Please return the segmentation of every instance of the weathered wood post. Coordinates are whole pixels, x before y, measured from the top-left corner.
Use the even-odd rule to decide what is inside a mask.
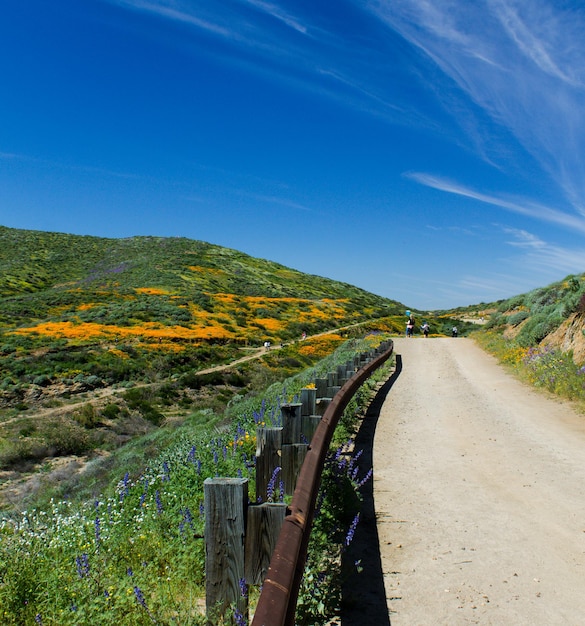
[[[248,616],[248,600],[241,592],[240,582],[245,579],[244,558],[244,545],[248,498],[248,480],[241,478],[209,478],[204,481],[205,533],[205,545],[206,613],[209,624],[217,624],[219,616],[224,616],[230,608],[236,609],[243,615]]]
[[[308,416],[315,415],[315,408],[316,402],[317,392],[316,388],[306,388],[301,388],[301,416]]]
[[[293,495],[299,473],[307,453],[308,445],[304,443],[295,443],[293,444],[283,444],[282,449],[282,479],[284,486],[284,493],[287,495]]]
[[[325,397],[327,393],[328,382],[327,378],[315,378],[316,396],[318,398]]]
[[[297,476],[305,456],[307,445],[301,443],[302,413],[302,403],[289,403],[281,406],[283,425],[282,445],[281,454],[282,479],[285,494],[292,495],[295,487]]]
[[[283,503],[277,503],[263,502],[262,504],[248,506],[248,525],[246,533],[245,552],[245,576],[247,584],[258,585],[263,583],[286,513],[287,506]]]
[[[337,392],[340,388],[338,380],[337,372],[329,372],[328,375],[326,397],[334,398]]]
[[[321,417],[323,416],[327,408],[331,402],[333,398],[325,397],[320,397],[322,398],[318,398],[316,405],[316,414]]]
[[[320,420],[320,417],[316,415],[316,407],[317,391],[316,387],[306,387],[301,389],[301,402],[302,406],[301,411],[301,425],[300,442],[309,444]]]
[[[321,420],[321,415],[308,415],[302,417],[301,430],[301,438],[303,443],[310,444],[313,436]]]
[[[257,432],[256,465],[256,501],[265,501],[267,498],[267,488],[273,474],[277,467],[282,467],[281,455],[283,427],[258,427]]]
[[[301,426],[301,419],[302,403],[289,403],[281,405],[282,425],[283,430],[282,439],[282,444],[300,443]]]

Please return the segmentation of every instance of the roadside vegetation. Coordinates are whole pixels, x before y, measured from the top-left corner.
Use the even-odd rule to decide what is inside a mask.
[[[214,428],[228,405],[310,366],[344,340],[378,327],[392,327],[403,305],[344,283],[309,275],[229,249],[183,238],[136,237],[122,240],[0,228],[0,472],[0,508],[24,506],[41,491],[58,497],[69,492],[69,477],[86,471],[88,460],[114,464],[111,453],[144,436],[157,442],[168,427],[195,420],[204,428]],[[266,342],[277,348],[252,361],[219,370],[246,357],[258,356]],[[149,457],[158,453],[159,443],[146,445],[145,456]],[[96,472],[94,489],[99,489],[105,480]],[[34,475],[23,487],[21,478]],[[304,335],[313,338],[298,345]]]
[[[471,335],[482,347],[493,354],[527,383],[563,398],[576,401],[585,409],[585,280],[583,276],[570,275],[563,280],[518,296],[487,305],[483,304],[452,312],[455,314],[482,320],[487,322]]]
[[[292,400],[309,381],[380,341],[379,333],[403,332],[403,305],[341,283],[305,274],[234,251],[186,239],[142,238],[112,240],[0,228],[0,548],[0,622],[4,624],[204,624],[203,480],[216,476],[248,477],[253,494],[256,425],[276,423],[281,402]],[[368,470],[351,461],[351,435],[371,381],[348,408],[328,462],[310,568],[301,602],[305,623],[324,623],[338,608],[339,557],[355,528],[360,482],[368,479]],[[330,598],[319,597],[324,579],[331,587]],[[277,484],[266,499],[283,498]],[[252,607],[259,590],[248,589]]]
[[[0,524],[0,617],[3,624],[129,624],[205,624],[204,607],[203,481],[208,477],[235,476],[249,478],[251,494],[254,490],[255,429],[257,425],[278,425],[280,403],[294,400],[306,384],[380,342],[381,336],[371,335],[364,340],[343,341],[334,352],[298,374],[265,388],[262,393],[235,401],[226,410],[222,420],[214,429],[196,427],[201,413],[174,429],[160,429],[127,445],[123,454],[125,462],[158,439],[159,453],[141,464],[122,462],[116,482],[92,498],[52,499],[43,505],[5,515]],[[300,603],[306,624],[324,623],[337,610],[341,555],[356,528],[360,486],[370,478],[369,468],[362,468],[349,454],[352,437],[375,380],[366,384],[347,409],[330,455],[311,554],[311,562]],[[282,502],[283,495],[276,484],[264,499]],[[258,589],[241,589],[254,602]]]

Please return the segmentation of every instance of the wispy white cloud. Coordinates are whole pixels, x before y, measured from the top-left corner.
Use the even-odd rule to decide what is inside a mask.
[[[226,26],[213,21],[200,18],[194,11],[188,9],[188,5],[181,6],[176,2],[161,0],[108,0],[114,4],[142,12],[156,15],[174,21],[190,25],[217,35],[224,37],[234,37],[234,32]]]
[[[546,0],[491,0],[481,3],[458,0],[372,0],[368,6],[377,17],[424,53],[463,94],[499,126],[512,134],[523,148],[538,162],[557,184],[578,213],[585,214],[585,119],[582,113],[585,106],[585,15],[582,10]],[[473,115],[457,108],[455,113],[465,126],[473,123]],[[487,146],[486,159],[502,160],[492,146]],[[456,97],[453,89],[444,88],[447,99]],[[487,137],[478,126],[476,138]]]
[[[30,164],[49,169],[53,169],[66,170],[119,178],[130,179],[137,179],[142,177],[135,174],[117,171],[92,165],[84,165],[77,163],[69,163],[41,158],[34,156],[23,154],[0,152],[0,160],[14,161],[23,164]]]
[[[284,207],[288,209],[291,209],[308,212],[312,212],[312,209],[299,203],[293,201],[288,199],[277,196],[272,196],[257,194],[245,194],[250,196],[254,199],[261,202]]]
[[[523,229],[502,227],[503,232],[513,238],[506,242],[511,246],[522,249],[525,253],[515,261],[525,271],[541,272],[545,271],[552,275],[560,273],[580,273],[585,266],[585,250],[551,244],[539,237]]]
[[[308,30],[306,26],[298,19],[283,10],[275,4],[266,2],[262,0],[243,0],[247,3],[266,13],[302,34],[307,34]]]
[[[23,155],[15,153],[0,152],[0,159],[7,160],[20,160],[28,158]]]
[[[444,178],[424,173],[412,172],[405,174],[405,176],[421,184],[438,190],[472,199],[529,217],[536,220],[550,222],[574,231],[585,232],[585,218],[568,214],[534,202],[519,198],[506,198],[501,196],[485,194]]]

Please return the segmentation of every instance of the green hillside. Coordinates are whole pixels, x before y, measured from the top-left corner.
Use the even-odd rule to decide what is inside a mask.
[[[560,397],[576,401],[585,411],[585,274],[567,276],[562,280],[507,299],[492,303],[484,303],[454,310],[448,313],[475,323],[478,330],[470,334],[482,347],[493,354],[524,381]]]
[[[131,296],[138,301],[143,290],[151,289],[150,298],[179,309],[186,304],[181,298],[190,299],[206,311],[222,308],[213,299],[214,294],[225,293],[243,297],[294,298],[317,302],[325,300],[344,301],[343,311],[339,311],[340,319],[366,318],[372,314],[403,309],[401,304],[369,293],[351,285],[299,272],[270,261],[254,258],[238,251],[186,238],[135,237],[124,239],[113,239],[12,229],[0,227],[0,313],[4,324],[12,326],[49,317],[64,319],[70,314],[79,310],[79,305],[96,300],[103,307],[92,316],[109,318],[104,306],[113,304],[122,296]],[[60,315],[55,315],[57,307],[64,307]]]
[[[183,238],[132,237],[124,240],[0,228],[0,353],[6,358],[0,371],[0,384],[18,380],[24,375],[68,378],[70,373],[93,373],[110,383],[133,377],[130,356],[143,374],[150,365],[134,357],[148,352],[164,360],[198,361],[213,361],[230,356],[237,347],[289,341],[300,337],[403,311],[404,305],[372,294],[351,285],[303,273],[266,260],[254,258],[237,251]],[[89,348],[92,352],[93,372],[82,365]]]
[[[182,423],[200,410],[207,413],[199,420],[208,428],[219,422],[228,403],[257,393],[259,389],[311,366],[351,337],[365,334],[369,330],[388,329],[399,323],[387,316],[403,316],[404,305],[346,284],[301,272],[226,248],[184,238],[133,237],[124,240],[0,228],[0,469],[27,473],[68,455],[94,456],[110,452],[168,423]],[[265,341],[278,349],[264,350]],[[3,488],[0,480],[0,509]]]

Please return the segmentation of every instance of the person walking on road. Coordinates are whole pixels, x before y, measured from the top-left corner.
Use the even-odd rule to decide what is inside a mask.
[[[410,338],[411,337],[413,337],[415,324],[414,317],[410,315],[407,323],[406,332],[406,336]]]

